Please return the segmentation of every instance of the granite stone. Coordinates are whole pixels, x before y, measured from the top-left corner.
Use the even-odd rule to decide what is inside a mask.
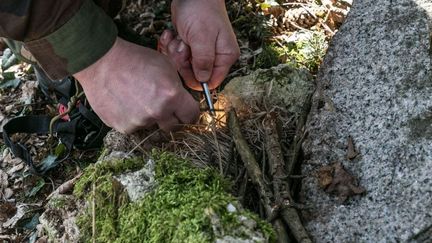
[[[354,2],[347,19],[333,39],[318,76],[318,87],[313,97],[313,103],[307,124],[308,136],[303,145],[305,156],[302,173],[307,176],[303,181],[301,193],[301,201],[313,209],[303,211],[306,228],[316,242],[432,242],[432,101],[431,32],[432,0],[363,0]],[[337,197],[325,193],[318,185],[317,174],[318,168],[336,161],[342,162],[346,169],[359,179],[359,183],[368,191],[363,195],[355,196],[342,203]],[[352,160],[347,159],[347,136],[351,136],[360,155]]]

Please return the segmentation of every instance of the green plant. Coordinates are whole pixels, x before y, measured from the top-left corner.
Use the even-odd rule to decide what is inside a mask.
[[[123,189],[115,180],[113,176],[125,170],[137,169],[143,165],[143,160],[136,160],[104,162],[89,166],[77,184],[75,190],[75,195],[86,200],[87,211],[79,217],[78,224],[81,230],[83,241],[88,241],[93,237],[91,223],[93,213],[95,217],[96,234],[94,237],[97,242],[209,242],[215,240],[219,235],[214,231],[211,218],[213,214],[220,218],[221,227],[226,234],[236,237],[244,237],[245,231],[239,230],[241,223],[239,219],[240,214],[254,220],[257,224],[257,229],[268,239],[273,239],[273,232],[271,226],[252,214],[243,210],[230,212],[226,209],[228,204],[235,204],[236,200],[227,193],[229,185],[218,173],[211,169],[199,169],[192,167],[188,161],[180,159],[169,153],[154,152],[152,156],[156,164],[155,174],[158,186],[150,193],[146,195],[140,200],[132,203],[127,200]],[[94,210],[91,205],[95,205]]]

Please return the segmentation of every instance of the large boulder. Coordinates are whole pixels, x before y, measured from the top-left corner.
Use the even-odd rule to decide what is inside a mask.
[[[301,171],[308,176],[304,179],[301,194],[303,202],[313,209],[304,212],[306,227],[317,242],[430,242],[432,235],[432,114],[431,28],[432,1],[408,0],[364,0],[355,2],[346,21],[334,38],[318,77],[318,88],[313,99],[313,105],[307,126],[309,136],[304,143],[305,162]],[[366,193],[352,197],[345,201],[340,197],[329,194],[319,186],[320,169],[335,162],[341,162],[348,172],[357,177],[360,185],[366,189]],[[359,155],[355,158],[347,159],[349,135],[351,136]]]

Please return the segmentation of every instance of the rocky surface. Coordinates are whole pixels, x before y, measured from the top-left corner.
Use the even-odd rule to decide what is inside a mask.
[[[263,105],[282,106],[287,108],[289,112],[299,114],[303,112],[305,104],[313,90],[313,81],[312,76],[306,69],[298,69],[286,64],[282,64],[268,69],[259,69],[248,75],[234,78],[225,86],[222,94],[226,97],[228,103],[238,111],[260,110],[258,107]]]
[[[303,182],[302,199],[307,204],[313,206],[313,210],[304,213],[306,221],[306,227],[317,242],[387,242],[426,241],[431,239],[432,215],[432,124],[431,34],[432,1],[408,0],[364,0],[355,2],[345,23],[334,38],[319,75],[318,82],[319,88],[314,96],[313,106],[308,123],[309,136],[304,144],[306,159],[302,172],[308,176]],[[340,202],[336,196],[328,194],[318,187],[317,173],[320,167],[337,161],[341,162],[356,177],[367,192],[362,196],[355,196],[345,202]],[[352,160],[347,159],[347,136],[352,136],[357,150],[360,154]]]
[[[149,159],[146,164],[143,168],[137,171],[129,172],[122,174],[116,177],[116,178],[125,188],[131,201],[135,202],[140,199],[153,189],[156,184],[155,176],[155,172],[154,168],[155,164],[153,160]]]

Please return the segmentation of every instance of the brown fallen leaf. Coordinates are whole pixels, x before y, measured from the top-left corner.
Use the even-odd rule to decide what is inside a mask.
[[[348,136],[347,143],[347,157],[350,161],[351,160],[355,158],[359,155],[359,153],[355,147],[353,139],[351,136]]]
[[[333,167],[330,165],[325,165],[319,169],[317,176],[318,176],[318,180],[319,184],[322,189],[326,189],[331,183],[333,179]]]
[[[346,170],[341,162],[335,162],[335,163],[321,167],[318,171],[318,177],[319,185],[328,193],[338,196],[339,200],[342,202],[346,201],[349,197],[363,193],[367,190],[358,184],[357,178],[355,177]]]
[[[5,188],[9,187],[8,186],[8,176],[4,171],[0,169],[0,192]]]
[[[48,242],[48,237],[46,236],[44,236],[40,238],[35,242],[38,243],[44,243]]]
[[[14,203],[6,202],[1,202],[0,205],[0,222],[5,222],[10,218],[16,214],[17,209]],[[1,227],[1,223],[0,225]]]

